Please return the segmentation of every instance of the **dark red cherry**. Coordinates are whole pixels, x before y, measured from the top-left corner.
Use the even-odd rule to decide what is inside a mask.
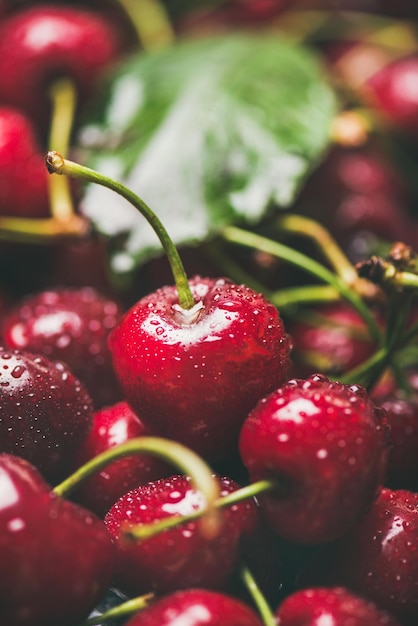
[[[239,430],[250,409],[254,407],[258,400],[283,382],[289,366],[290,339],[285,330],[277,309],[262,296],[247,287],[236,285],[227,280],[196,277],[189,281],[196,304],[191,310],[185,311],[179,307],[176,287],[167,286],[143,298],[124,315],[109,337],[115,371],[125,397],[144,422],[154,433],[180,441],[205,457],[214,460],[227,459],[236,450]]]
[[[350,387],[338,382],[333,382],[323,376],[315,375],[307,379],[295,379],[288,382],[258,403],[243,424],[239,442],[241,457],[252,482],[265,479],[277,481],[277,489],[259,495],[260,507],[267,522],[280,537],[296,543],[312,544],[330,541],[344,534],[371,506],[385,477],[388,450],[387,433],[381,411],[372,402],[363,388],[354,385]]]
[[[369,513],[344,536],[324,549],[320,549],[299,577],[300,586],[341,585],[373,601],[378,606],[392,614],[405,626],[414,626],[418,620],[418,493],[405,490],[393,490],[384,488]]]
[[[359,595],[356,595],[341,587],[326,587],[324,588],[312,588],[294,592],[281,603],[276,612],[280,626],[321,626],[321,624],[332,626],[401,626],[394,618],[385,612],[380,610],[377,606]]]
[[[51,361],[42,356],[16,350],[0,348],[0,451],[18,455],[32,462],[52,483],[68,470],[74,451],[81,441],[87,436],[92,424],[93,408],[91,399],[84,387],[63,363]]]
[[[48,359],[62,361],[66,363],[73,373],[85,386],[94,402],[96,408],[111,404],[121,399],[121,393],[113,369],[111,354],[107,342],[109,333],[115,326],[122,314],[122,307],[114,300],[104,296],[95,289],[88,287],[72,288],[62,287],[43,291],[27,296],[13,308],[5,318],[3,326],[3,342],[10,348],[28,351],[45,355]]]
[[[127,622],[126,626],[172,626],[176,623],[189,626],[262,626],[262,622],[253,609],[233,597],[217,592],[205,589],[195,588],[179,591],[169,594],[157,600],[145,609],[139,612]]]
[[[0,457],[0,622],[9,626],[54,626],[58,624],[69,626],[86,619],[110,584],[113,570],[114,548],[103,522],[88,511],[56,496],[33,465],[18,457],[2,453]]]
[[[128,492],[117,501],[105,516],[105,523],[117,546],[116,569],[115,581],[117,586],[128,594],[141,594],[151,589],[164,592],[196,586],[217,589],[224,588],[238,564],[243,553],[243,548],[259,526],[259,514],[254,500],[250,499],[222,510],[222,525],[219,533],[211,538],[204,537],[200,531],[198,520],[190,521],[146,539],[127,541],[124,533],[131,526],[149,524],[168,517],[185,515],[200,511],[204,505],[203,495],[192,486],[188,477],[176,475],[152,482]],[[237,483],[225,477],[218,477],[222,497],[238,489]]]
[[[111,463],[101,470],[83,481],[74,496],[77,501],[100,516],[103,517],[117,500],[128,491],[153,480],[170,474],[170,468],[153,456],[137,454],[133,456],[127,456]],[[120,445],[131,439],[149,435],[141,420],[126,402],[122,401],[111,406],[102,408],[94,413],[91,431],[75,452],[73,458],[74,471],[99,454],[115,446]]]
[[[50,3],[24,7],[2,20],[0,27],[0,74],[2,78],[0,86],[0,98],[2,102],[21,108],[37,119],[48,119],[46,114],[50,109],[48,95],[48,87],[59,78],[69,78],[76,83],[79,97],[84,99],[91,95],[101,72],[118,57],[120,44],[111,24],[101,17],[100,12],[93,12],[81,7],[61,6]]]

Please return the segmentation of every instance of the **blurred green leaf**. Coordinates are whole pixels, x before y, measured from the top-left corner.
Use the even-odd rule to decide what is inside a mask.
[[[78,158],[84,163],[123,182],[140,196],[156,211],[177,245],[203,242],[225,225],[237,223],[250,226],[256,224],[272,209],[291,205],[306,176],[322,156],[329,143],[329,127],[337,108],[335,94],[327,82],[320,64],[312,52],[271,35],[235,35],[181,42],[163,52],[137,55],[125,61],[108,81],[83,123],[78,136]],[[120,243],[113,259],[113,272],[129,271],[161,251],[159,242],[149,226],[125,200],[98,186],[89,185],[83,198],[82,209],[102,233],[112,237],[117,236]]]

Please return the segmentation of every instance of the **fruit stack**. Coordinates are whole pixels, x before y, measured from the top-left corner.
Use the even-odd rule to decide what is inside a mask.
[[[416,164],[418,160],[418,28],[415,2],[398,3],[396,12],[383,1],[367,7],[312,1],[229,0],[199,3],[121,0],[60,2],[3,0],[0,9],[0,626],[92,626],[99,624],[135,626],[415,626],[418,622],[418,265]]]

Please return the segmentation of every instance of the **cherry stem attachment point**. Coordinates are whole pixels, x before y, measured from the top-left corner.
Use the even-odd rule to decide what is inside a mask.
[[[197,520],[204,514],[204,510],[199,510],[186,515],[179,515],[166,517],[153,523],[140,525],[127,525],[124,533],[126,540],[146,540],[162,532],[178,526],[185,523]],[[278,489],[278,483],[271,480],[261,480],[236,490],[224,496],[218,498],[214,503],[214,507],[218,509],[229,507],[239,503],[245,500],[273,490]]]
[[[193,485],[204,497],[207,504],[202,511],[202,516],[200,528],[203,535],[210,537],[215,536],[219,529],[220,521],[216,503],[219,497],[220,489],[211,469],[201,457],[185,446],[177,442],[163,438],[150,436],[134,438],[120,445],[111,448],[91,459],[58,485],[54,487],[53,491],[56,495],[61,497],[65,496],[77,487],[82,481],[117,459],[134,454],[151,454],[173,465],[183,474],[187,475],[191,478]]]
[[[49,151],[46,157],[46,165],[50,173],[64,175],[90,183],[98,184],[115,192],[132,204],[150,224],[161,243],[171,268],[178,295],[180,307],[185,310],[193,308],[196,303],[190,288],[185,270],[177,249],[159,218],[143,200],[123,184],[108,177],[90,168],[64,158],[61,154],[55,151]]]
[[[130,616],[146,608],[155,597],[154,593],[150,593],[130,599],[116,606],[109,609],[103,613],[98,615],[93,615],[83,622],[82,626],[98,626],[114,620],[119,620]]]

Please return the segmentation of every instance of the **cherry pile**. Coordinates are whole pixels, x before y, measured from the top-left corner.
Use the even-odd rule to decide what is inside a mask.
[[[190,3],[136,2],[118,0],[47,3],[43,0],[0,1],[0,585],[0,626],[88,626],[123,623],[127,626],[415,626],[418,622],[418,255],[416,163],[418,151],[418,37],[415,3],[405,0],[395,10],[382,0],[360,16],[347,1],[339,11],[325,2],[241,0]],[[252,230],[230,225],[219,234],[228,264],[201,249],[177,250],[158,216],[158,207],[151,207],[122,184],[71,159],[75,126],[104,75],[131,53],[142,53],[173,38],[249,29],[261,33],[272,24],[279,31],[289,29],[318,55],[344,105],[333,123],[330,151],[309,177],[292,208],[275,212]],[[129,286],[115,283],[108,269],[111,241],[99,234],[80,210],[81,181],[102,185],[125,197],[154,228],[167,261],[151,260],[139,268]],[[359,28],[368,19],[371,31]]]

